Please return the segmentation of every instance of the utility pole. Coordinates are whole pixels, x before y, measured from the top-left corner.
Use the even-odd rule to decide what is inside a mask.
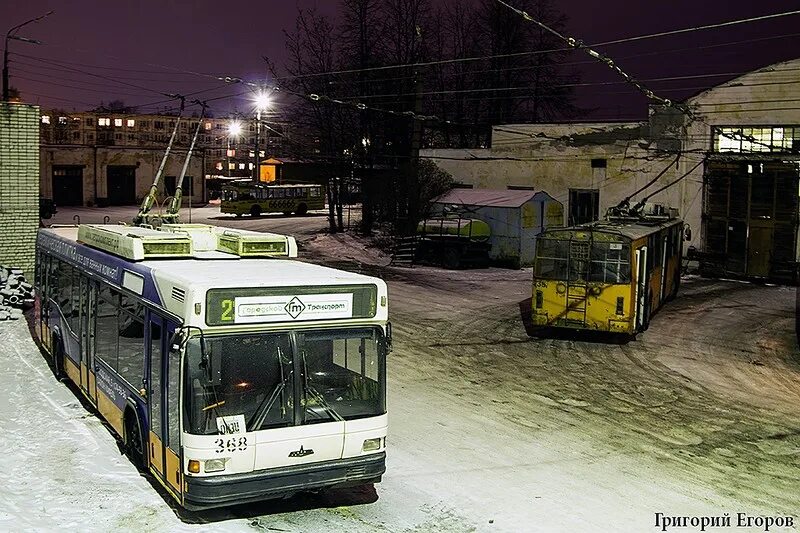
[[[2,72],[3,94],[3,101],[9,101],[9,73],[8,69],[9,57],[9,40],[17,40],[34,44],[43,44],[38,40],[17,36],[16,33],[19,29],[27,25],[38,21],[54,13],[54,11],[50,11],[45,14],[22,23],[9,29],[5,36],[3,66]]]

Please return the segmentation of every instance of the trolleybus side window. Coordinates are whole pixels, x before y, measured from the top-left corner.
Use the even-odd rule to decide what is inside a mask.
[[[96,331],[96,357],[101,359],[115,370],[117,366],[118,336],[118,294],[113,291],[107,286],[101,284],[97,302]]]
[[[118,315],[119,327],[117,371],[127,382],[138,389],[144,368],[144,356],[143,352],[144,338],[143,306],[127,295],[120,294],[120,309]]]

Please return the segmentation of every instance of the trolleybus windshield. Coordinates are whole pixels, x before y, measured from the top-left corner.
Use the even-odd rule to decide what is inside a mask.
[[[247,431],[294,425],[356,419],[385,414],[385,345],[379,328],[360,328],[240,335],[205,336],[203,351],[199,337],[192,337],[187,344],[186,374],[185,425],[189,433],[206,435],[219,433],[218,419],[233,420],[241,416]],[[296,414],[294,397],[300,397]]]

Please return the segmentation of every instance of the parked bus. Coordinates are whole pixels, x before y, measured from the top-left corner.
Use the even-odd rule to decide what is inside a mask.
[[[317,184],[305,184],[271,185],[257,184],[248,180],[233,182],[222,187],[221,213],[240,215],[247,214],[255,217],[265,213],[275,213],[280,212],[286,215],[293,213],[302,216],[310,210],[325,209],[325,195],[324,186]]]
[[[645,216],[635,219],[611,219],[565,228],[546,229],[537,239],[536,255],[533,279],[532,320],[534,326],[578,329],[633,335],[646,329],[653,314],[669,299],[676,295],[679,287],[684,223],[673,214],[664,216]]]
[[[111,428],[137,466],[150,473],[185,509],[201,509],[289,495],[304,490],[378,483],[385,471],[386,403],[386,358],[391,342],[386,286],[383,280],[286,259],[297,255],[293,237],[190,225],[164,225],[160,230],[114,225],[88,225],[40,229],[37,240],[35,330],[58,376],[73,382]]]

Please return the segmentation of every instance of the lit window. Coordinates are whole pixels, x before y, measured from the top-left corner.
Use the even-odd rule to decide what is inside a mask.
[[[254,157],[254,151],[250,151],[249,153],[249,157],[252,158]]]
[[[121,118],[118,118],[114,119],[114,125],[117,127],[121,127],[123,123],[123,121]]]
[[[236,152],[235,149],[228,149],[226,152],[227,157],[234,157]]]
[[[206,122],[205,125],[205,129],[207,130],[211,130],[212,126],[213,125],[209,122]]]
[[[59,118],[58,116],[58,123],[63,125],[67,123],[67,117],[60,116]]]
[[[135,120],[133,119],[127,119],[127,127],[131,128],[135,126]]]
[[[44,124],[50,124],[50,116],[46,115],[42,115],[41,118],[41,122]]]
[[[252,169],[253,171],[254,165],[253,163],[249,163],[248,166],[248,167],[251,171]]]
[[[239,163],[239,169],[243,170],[244,168],[245,170],[245,164],[243,163]]]
[[[222,170],[223,168],[223,163],[221,162],[217,162],[215,166],[216,170]]]
[[[98,125],[101,126],[110,126],[110,118],[98,118]]]
[[[265,158],[265,151],[259,151],[259,156],[263,158],[264,156]]]
[[[234,163],[229,163],[228,167],[230,171],[231,170],[235,170],[236,166],[236,164]]]

